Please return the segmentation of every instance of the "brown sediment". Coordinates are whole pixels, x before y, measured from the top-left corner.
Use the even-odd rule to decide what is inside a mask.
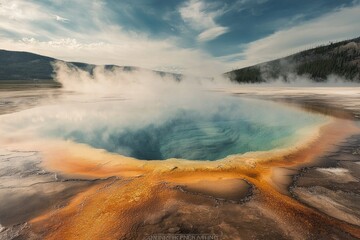
[[[248,154],[233,157],[219,161],[209,162],[178,161],[174,160],[146,162],[120,156],[91,148],[85,145],[68,142],[60,144],[48,145],[43,150],[45,159],[44,166],[53,171],[60,171],[65,174],[90,177],[100,177],[117,176],[121,179],[116,179],[97,185],[78,195],[65,207],[38,217],[30,221],[31,231],[41,237],[47,239],[134,239],[145,234],[141,229],[145,229],[148,224],[153,226],[151,233],[158,233],[163,230],[162,219],[174,217],[170,205],[181,212],[180,204],[186,197],[180,195],[174,186],[179,185],[185,185],[190,191],[200,193],[218,198],[226,198],[234,194],[230,189],[243,179],[256,188],[256,202],[263,213],[274,217],[287,237],[302,239],[314,236],[324,236],[328,233],[341,234],[347,233],[356,238],[360,238],[360,230],[359,226],[352,225],[326,215],[297,201],[288,195],[283,187],[289,184],[289,179],[276,178],[280,172],[274,170],[286,167],[296,167],[310,163],[322,155],[340,141],[351,135],[360,131],[351,121],[334,118],[331,122],[321,127],[318,137],[309,144],[286,150]],[[166,212],[155,220],[150,217],[162,211]],[[206,211],[212,212],[219,211],[208,205]],[[243,164],[242,160],[252,158],[251,164]],[[216,181],[225,185],[223,189],[218,185],[210,186]],[[210,218],[204,225],[214,224]],[[235,210],[232,214],[237,214]]]
[[[118,239],[131,233],[133,228],[140,223],[144,216],[155,211],[160,211],[164,200],[170,198],[170,194],[163,184],[159,184],[150,176],[142,178],[134,179],[130,181],[116,181],[99,185],[90,189],[77,197],[66,207],[56,212],[36,218],[32,221],[33,230],[47,239]]]
[[[263,163],[263,165],[271,167],[273,172],[278,167],[286,167],[303,166],[303,164],[312,163],[326,152],[332,149],[334,145],[343,140],[348,136],[359,133],[359,129],[352,121],[336,119],[331,123],[321,129],[320,136],[317,140],[299,151],[296,151],[291,154],[284,156],[283,158],[268,162]],[[280,173],[278,171],[277,174],[271,174],[271,182],[277,183],[276,177],[279,177]],[[282,184],[276,184],[278,187]],[[286,184],[290,184],[287,181]]]
[[[248,182],[243,179],[223,179],[219,178],[214,180],[201,180],[197,182],[188,183],[178,187],[183,191],[188,193],[201,195],[209,197],[220,200],[226,200],[234,202],[242,202],[245,200],[247,200],[246,197],[252,195],[251,190],[252,186]]]

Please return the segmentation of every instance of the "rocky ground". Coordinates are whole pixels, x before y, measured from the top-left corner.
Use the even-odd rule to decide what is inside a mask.
[[[184,173],[187,177],[197,175],[205,178],[201,181],[186,183],[169,182],[161,175],[149,176],[143,175],[133,178],[122,179],[117,177],[99,178],[79,178],[69,175],[48,171],[41,167],[42,155],[35,151],[19,151],[2,148],[0,154],[0,239],[72,239],[68,236],[87,236],[87,239],[103,239],[111,236],[117,239],[145,239],[160,234],[167,236],[194,234],[200,234],[219,239],[357,239],[360,235],[360,209],[357,203],[360,202],[360,134],[353,134],[312,161],[287,166],[280,164],[270,169],[282,180],[272,179],[273,183],[279,181],[284,184],[275,186],[265,178],[261,177],[261,173],[270,171],[268,165],[262,165],[258,168],[247,171],[236,169]],[[276,89],[270,90],[242,89],[232,91],[243,96],[278,101],[308,110],[356,122],[360,114],[359,93],[349,89],[340,95],[340,91],[331,94],[328,90],[292,90]],[[1,99],[4,104],[0,106],[3,114],[23,109],[16,106],[30,107],[37,104],[43,104],[45,99],[53,99],[42,91],[7,92],[7,100]],[[31,100],[33,96],[40,96],[38,103]],[[207,175],[213,176],[215,180],[205,179]],[[63,229],[60,234],[53,234],[59,229]],[[223,179],[226,174],[232,177]],[[181,170],[173,169],[174,173]]]

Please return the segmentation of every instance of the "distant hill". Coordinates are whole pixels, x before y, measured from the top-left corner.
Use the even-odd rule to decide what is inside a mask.
[[[27,52],[0,50],[0,81],[32,81],[36,80],[49,81],[53,81],[54,77],[54,71],[52,63],[56,61],[64,61],[49,57]],[[72,65],[89,72],[91,75],[94,69],[97,65],[90,64],[77,62],[65,62]],[[130,71],[139,70],[140,68],[129,66],[105,65],[104,67],[109,70],[114,69],[119,69],[123,71]],[[169,75],[175,77],[176,80],[181,80],[182,76],[181,74],[177,74],[164,72],[160,71],[152,71],[162,76]]]
[[[269,82],[275,79],[281,79],[286,82],[291,80],[290,76],[296,75],[309,77],[313,82],[326,82],[329,75],[336,75],[353,82],[360,82],[360,37],[354,39],[333,43],[297,53],[297,54],[252,66],[231,71],[224,74],[227,77],[234,82],[245,83],[252,83]]]
[[[0,80],[47,80],[52,79],[53,69],[51,63],[56,60],[56,59],[39,55],[26,52],[18,52],[12,51],[0,50]]]

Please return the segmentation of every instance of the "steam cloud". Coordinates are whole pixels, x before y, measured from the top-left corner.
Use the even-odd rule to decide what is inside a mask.
[[[309,114],[287,107],[258,100],[252,100],[231,96],[227,93],[221,93],[214,90],[234,87],[231,83],[222,79],[205,79],[185,77],[179,82],[175,76],[169,74],[163,75],[147,70],[124,71],[120,68],[107,69],[103,67],[96,67],[92,73],[58,61],[55,65],[57,79],[63,86],[61,98],[51,103],[46,103],[42,106],[6,116],[0,118],[4,134],[10,133],[18,136],[25,133],[43,138],[59,138],[88,144],[94,147],[142,159],[165,159],[173,157],[191,159],[215,160],[233,154],[250,151],[265,150],[283,146],[291,142],[299,130],[323,120],[321,116]]]

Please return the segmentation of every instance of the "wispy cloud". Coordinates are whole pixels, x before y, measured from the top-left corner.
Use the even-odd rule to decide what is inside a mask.
[[[223,13],[223,10],[210,10],[208,4],[201,0],[190,0],[184,4],[179,10],[181,16],[185,23],[186,23],[193,29],[201,31],[197,39],[200,41],[208,41],[214,39],[219,36],[227,32],[229,28],[220,25],[215,22],[215,18],[219,16]]]
[[[208,41],[214,39],[219,36],[227,32],[228,30],[228,28],[219,26],[217,27],[210,28],[204,31],[198,35],[198,40],[201,41]]]
[[[94,50],[99,47],[106,45],[104,42],[100,42],[82,43],[77,40],[78,39],[70,38],[62,38],[54,40],[46,41],[41,41],[37,39],[33,38],[24,38],[19,41],[20,44],[28,45],[30,47],[40,47],[44,48],[49,47],[54,48],[81,49],[87,49]]]
[[[69,20],[59,16],[53,13],[43,5],[31,1],[17,0],[8,1],[6,0],[0,0],[0,35],[1,36],[3,32],[7,32],[20,37],[20,38],[27,37],[52,38],[53,32],[48,29],[61,31],[66,34],[69,31],[65,28],[60,26],[59,21],[64,22]],[[46,26],[47,29],[43,28]]]
[[[41,9],[39,5],[34,4],[28,1],[15,0],[11,1],[4,0],[0,0],[0,17],[6,19],[11,20],[15,20],[19,21],[24,20],[36,20],[49,18],[50,15],[45,12]]]
[[[236,56],[245,59],[232,64],[234,68],[243,67],[289,55],[310,48],[315,47],[321,44],[325,44],[331,41],[338,41],[360,36],[360,7],[358,4],[357,6],[344,8],[340,8],[335,11],[318,18],[287,29],[280,30],[264,38],[252,42],[246,45],[243,52],[222,57],[221,60],[230,59]]]
[[[15,0],[11,2],[0,0],[1,5],[0,10],[0,48],[33,52],[69,61],[78,61],[99,64],[107,64],[130,65],[153,69],[176,69],[188,74],[203,75],[210,75],[223,72],[225,65],[221,62],[213,58],[207,53],[198,49],[178,47],[175,39],[171,37],[164,39],[151,39],[146,34],[132,31],[124,31],[121,26],[109,20],[109,10],[103,1],[95,1],[90,4],[86,0],[75,2],[72,8],[64,9],[59,9],[59,13],[55,13],[45,6],[37,2]],[[80,9],[86,5],[88,14],[79,16],[68,24],[59,24],[70,20],[62,16],[73,16],[73,9]],[[5,36],[6,33],[11,33],[10,37]],[[86,19],[80,18],[84,16]]]
[[[360,5],[327,10],[328,14],[315,18],[300,17],[301,21],[296,20],[289,25],[281,23],[270,29],[270,36],[267,31],[260,37],[257,29],[251,31],[247,29],[257,26],[268,29],[261,17],[254,17],[249,9],[259,7],[266,10],[271,0],[239,0],[228,3],[218,0],[187,0],[183,3],[167,2],[167,18],[161,18],[164,22],[154,21],[153,15],[163,14],[163,9],[159,12],[158,6],[152,6],[153,14],[149,15],[140,11],[147,11],[151,4],[142,3],[142,9],[134,3],[122,3],[131,9],[131,18],[123,18],[115,7],[122,9],[117,2],[101,0],[90,1],[86,0],[68,1],[57,0],[48,2],[31,0],[0,0],[0,48],[33,52],[69,61],[79,61],[100,64],[132,65],[146,68],[167,70],[206,76],[221,73],[236,67],[240,67],[284,56],[317,44],[356,36],[360,34]],[[227,49],[217,54],[214,58],[214,49]],[[243,23],[249,17],[258,22]],[[274,22],[272,16],[265,15],[264,19]],[[223,36],[225,41],[210,41]],[[235,22],[238,16],[246,16],[241,21]],[[255,34],[248,38],[246,33]],[[293,11],[298,14],[306,12]],[[150,28],[156,29],[152,34]],[[165,31],[171,27],[173,31]],[[140,15],[142,21],[137,21]]]
[[[54,16],[56,20],[62,22],[66,22],[71,21],[69,19],[61,17],[57,15]]]
[[[73,38],[61,38],[49,41],[41,41],[35,38],[25,38],[18,41],[9,40],[5,41],[0,41],[0,45],[6,49],[15,50],[24,50],[54,57],[68,61],[74,61],[87,62],[95,64],[116,64],[122,66],[137,66],[150,69],[173,71],[187,74],[203,76],[211,76],[224,72],[226,68],[226,64],[212,57],[207,53],[197,49],[185,48],[177,47],[173,40],[159,41],[151,40],[143,36],[132,37],[120,32],[110,34],[104,33],[97,38],[93,38],[91,43]],[[109,42],[104,42],[105,39],[118,39],[120,40]]]
[[[229,6],[228,10],[234,10],[238,12],[240,12],[244,10],[249,8],[253,8],[255,6],[263,4],[269,1],[270,0],[237,0],[230,6]]]

